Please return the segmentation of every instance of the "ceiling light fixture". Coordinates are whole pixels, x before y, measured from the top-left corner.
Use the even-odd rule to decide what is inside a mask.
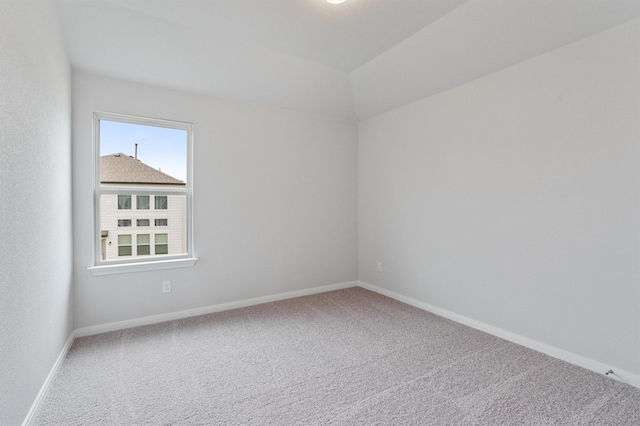
[[[325,0],[329,3],[334,4],[339,4],[345,2],[345,0]]]

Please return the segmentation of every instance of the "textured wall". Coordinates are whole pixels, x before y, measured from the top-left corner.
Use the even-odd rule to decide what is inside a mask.
[[[638,19],[509,68],[476,81],[359,123],[359,279],[432,305],[636,374],[640,373],[639,202],[640,166]],[[376,261],[383,261],[383,272],[376,272]]]
[[[357,280],[357,128],[355,123],[278,109],[220,101],[214,98],[73,71],[74,142],[73,157],[74,181],[75,323],[78,328],[166,313]],[[199,259],[195,267],[94,277],[86,270],[93,263],[92,116],[94,110],[190,122],[194,124],[194,228],[195,254]],[[173,280],[173,293],[161,294],[162,280]]]
[[[70,92],[70,71],[54,9],[48,1],[2,0],[0,6],[0,295],[0,425],[21,424],[72,330],[71,288],[72,284]]]

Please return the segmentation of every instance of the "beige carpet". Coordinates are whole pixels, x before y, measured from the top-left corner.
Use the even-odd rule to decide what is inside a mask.
[[[640,425],[640,390],[360,288],[354,288],[76,339],[35,421],[41,425],[230,425],[340,425],[344,424],[437,425],[579,425]]]

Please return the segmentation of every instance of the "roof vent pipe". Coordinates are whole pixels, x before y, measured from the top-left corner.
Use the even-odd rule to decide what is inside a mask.
[[[136,156],[133,158],[137,160],[138,147],[138,143],[135,143],[135,151],[134,155]]]

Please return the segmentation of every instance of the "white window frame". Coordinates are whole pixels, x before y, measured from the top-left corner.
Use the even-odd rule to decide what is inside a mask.
[[[94,264],[88,269],[94,276],[143,271],[195,266],[197,259],[194,255],[192,194],[193,178],[193,124],[183,122],[127,115],[103,112],[93,112],[94,166]],[[120,122],[183,130],[187,132],[187,167],[186,188],[163,189],[159,188],[128,188],[100,186],[100,120]],[[160,257],[101,260],[101,228],[100,205],[101,196],[107,194],[121,194],[131,195],[132,199],[137,195],[180,195],[186,197],[187,247],[187,253],[176,255],[164,255]]]

